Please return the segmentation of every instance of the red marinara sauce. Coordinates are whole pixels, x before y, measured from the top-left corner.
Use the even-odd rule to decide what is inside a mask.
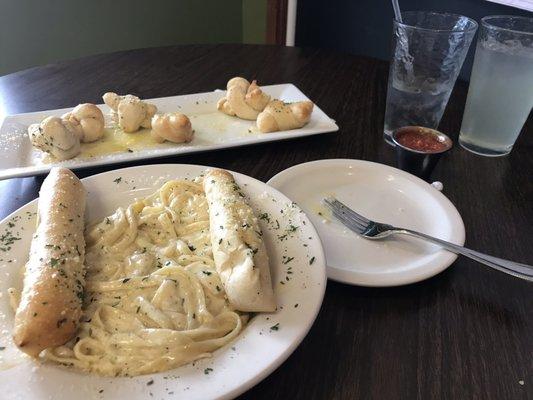
[[[413,127],[404,127],[397,130],[395,137],[396,141],[400,144],[410,149],[421,152],[432,153],[440,153],[450,148],[451,144],[446,136],[437,134],[437,132],[432,129],[412,126]]]

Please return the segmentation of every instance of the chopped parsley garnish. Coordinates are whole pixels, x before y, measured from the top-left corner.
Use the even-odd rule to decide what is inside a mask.
[[[210,276],[212,273],[213,272],[207,271],[203,271],[202,270],[203,274]]]
[[[123,284],[128,282],[131,278],[124,278],[122,281]]]
[[[310,260],[309,263],[311,265],[314,263],[315,259],[314,255]]]
[[[60,260],[56,258],[51,258],[50,262],[50,266],[54,267],[58,265],[56,264],[58,264]]]
[[[154,381],[155,380],[151,379],[145,384],[148,386],[152,385],[154,382]]]
[[[11,245],[13,245],[15,241],[22,239],[19,237],[14,236],[12,232],[10,230],[6,230],[3,235],[0,236],[0,245],[6,247],[0,247],[0,250],[5,252],[11,250]]]
[[[259,219],[264,220],[266,220],[269,224],[270,222],[270,218],[269,214],[265,212],[266,213],[263,213],[259,215]]]
[[[276,323],[276,324],[270,327],[270,330],[274,331],[278,331],[279,329],[279,323]]]
[[[211,368],[205,368],[204,370],[204,374],[207,375],[214,370]]]
[[[298,228],[298,226],[290,225],[289,226],[287,230],[287,232],[295,232]]]
[[[122,181],[122,177],[119,177],[113,180],[113,182],[116,182],[114,183],[118,184]]]

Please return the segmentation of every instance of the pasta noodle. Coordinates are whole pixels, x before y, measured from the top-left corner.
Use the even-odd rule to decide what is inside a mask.
[[[113,214],[86,231],[86,266],[87,272],[82,321],[76,338],[65,345],[46,350],[44,356],[50,360],[107,376],[126,375],[130,376],[167,370],[204,357],[232,340],[242,329],[248,315],[236,312],[228,303],[224,289],[214,265],[210,238],[208,204],[200,181],[173,180],[167,183],[153,195],[136,201],[125,209],[120,208]]]

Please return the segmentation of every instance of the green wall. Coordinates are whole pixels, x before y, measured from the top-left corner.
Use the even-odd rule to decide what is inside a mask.
[[[266,28],[266,0],[41,0],[1,0],[0,19],[0,75],[51,62],[88,55],[135,48],[182,44],[243,42],[264,43],[264,32]]]
[[[242,43],[260,44],[265,44],[266,26],[267,0],[242,0],[242,16],[243,20],[242,25]]]

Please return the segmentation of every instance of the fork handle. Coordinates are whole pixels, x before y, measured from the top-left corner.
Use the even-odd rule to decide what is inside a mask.
[[[531,266],[491,256],[454,244],[422,233],[407,229],[398,228],[393,230],[394,233],[409,235],[411,236],[420,238],[439,245],[448,250],[457,254],[460,254],[472,259],[497,270],[528,281],[533,281],[533,266]]]

